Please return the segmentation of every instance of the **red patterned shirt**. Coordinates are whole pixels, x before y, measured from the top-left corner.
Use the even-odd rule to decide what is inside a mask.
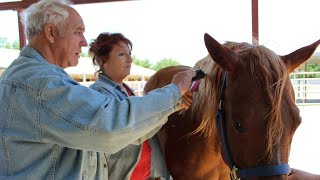
[[[149,178],[151,173],[151,148],[148,142],[149,141],[144,141],[144,142],[142,145],[142,150],[141,154],[140,159],[133,171],[132,176],[131,174],[130,180],[145,180]],[[125,85],[124,86],[125,88],[129,96],[130,96],[134,95],[129,88]]]

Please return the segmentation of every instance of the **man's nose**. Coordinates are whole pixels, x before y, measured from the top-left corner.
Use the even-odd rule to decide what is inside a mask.
[[[84,40],[80,42],[80,46],[88,46],[88,44],[85,38]]]

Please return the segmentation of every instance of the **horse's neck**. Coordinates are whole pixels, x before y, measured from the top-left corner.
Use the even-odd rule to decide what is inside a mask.
[[[164,147],[166,154],[166,159],[169,167],[175,179],[199,179],[201,177],[207,177],[204,179],[224,179],[221,177],[228,177],[228,168],[223,161],[221,155],[220,146],[218,140],[216,136],[211,136],[209,137],[199,133],[193,134],[192,133],[197,127],[199,124],[198,119],[193,119],[191,115],[190,116],[191,111],[187,111],[181,114],[177,113],[170,116],[169,121],[165,126],[165,130],[160,133],[166,142]]]
[[[171,129],[171,132],[173,132],[176,134],[179,134],[179,136],[185,138],[189,137],[192,138],[193,136],[202,141],[206,143],[210,144],[214,147],[214,151],[218,153],[220,153],[220,149],[218,137],[215,133],[211,136],[207,136],[204,134],[200,132],[198,133],[194,133],[194,132],[199,126],[201,122],[201,118],[197,116],[192,115],[192,111],[189,107],[189,109],[182,112],[176,112],[169,116],[168,121],[165,126],[165,129]],[[172,129],[176,130],[172,131]]]
[[[198,121],[199,120],[190,118],[192,114],[190,107],[188,110],[184,110],[176,112],[169,116],[167,124],[168,125],[172,127],[180,126],[186,128],[191,132],[196,129],[199,125]]]

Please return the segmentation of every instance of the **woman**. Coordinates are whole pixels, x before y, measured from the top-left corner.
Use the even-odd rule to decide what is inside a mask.
[[[89,53],[92,55],[94,64],[99,67],[98,73],[99,72],[97,81],[89,87],[103,93],[111,94],[121,100],[125,100],[129,96],[134,96],[134,92],[123,81],[130,73],[132,61],[131,53],[132,47],[132,42],[120,33],[101,33],[90,45]],[[160,147],[160,144],[157,135],[139,145],[129,145],[118,152],[109,156],[105,154],[108,162],[109,176],[110,180],[121,179],[139,180],[148,179],[155,179],[160,178],[169,179],[170,175],[168,173]]]

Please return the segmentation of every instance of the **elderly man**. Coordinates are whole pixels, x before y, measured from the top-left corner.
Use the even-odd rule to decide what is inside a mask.
[[[152,91],[144,97],[130,97],[121,101],[80,85],[65,73],[64,68],[77,65],[82,46],[88,46],[84,36],[85,27],[81,16],[70,5],[66,0],[43,0],[27,8],[23,13],[23,18],[28,45],[22,49],[20,55],[8,68],[0,78],[0,97],[1,101],[0,114],[1,141],[0,146],[0,179],[108,179],[108,157],[103,152],[111,154],[116,152],[129,144],[140,143],[155,134],[167,120],[168,116],[181,108],[181,96],[187,92],[191,84],[191,78],[196,75],[194,71],[187,71],[177,74],[170,85],[163,88]]]

